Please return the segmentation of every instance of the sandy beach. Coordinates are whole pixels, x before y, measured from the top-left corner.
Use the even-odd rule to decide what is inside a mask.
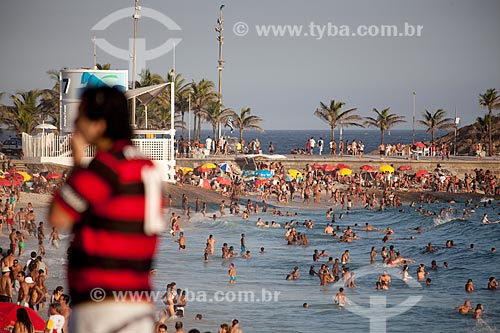
[[[275,195],[268,199],[269,208],[283,212],[283,217],[269,212],[256,214],[252,213],[247,221],[241,219],[241,214],[220,216],[219,207],[222,200],[228,203],[232,200],[220,191],[205,189],[193,185],[164,183],[165,193],[171,197],[172,206],[167,208],[165,219],[173,212],[180,216],[180,227],[185,233],[188,240],[188,249],[183,253],[177,250],[176,238],[166,234],[162,236],[157,261],[154,268],[158,271],[155,280],[155,290],[162,289],[165,282],[176,279],[182,288],[194,289],[201,288],[200,281],[195,278],[185,274],[202,263],[203,244],[207,233],[213,233],[222,242],[232,242],[237,249],[238,235],[243,232],[248,234],[248,246],[254,255],[263,244],[278,256],[275,261],[267,257],[264,262],[267,268],[276,265],[280,268],[279,276],[285,275],[290,266],[298,265],[303,270],[301,275],[306,276],[306,270],[310,262],[311,247],[325,248],[335,257],[339,257],[344,248],[351,248],[356,263],[366,261],[365,253],[375,240],[368,238],[360,232],[362,240],[351,243],[326,243],[322,230],[329,220],[324,218],[324,214],[329,208],[333,208],[336,214],[347,213],[346,217],[336,222],[342,230],[347,226],[363,225],[366,220],[380,229],[390,225],[397,231],[399,238],[394,238],[393,244],[401,247],[405,254],[417,259],[422,256],[418,249],[417,253],[400,240],[415,234],[405,229],[418,226],[431,230],[448,221],[455,221],[458,212],[449,212],[449,219],[442,222],[434,217],[419,217],[419,212],[412,213],[409,208],[409,202],[419,202],[422,191],[394,191],[401,201],[403,210],[415,217],[403,216],[404,228],[390,221],[398,220],[396,208],[387,207],[388,213],[381,213],[378,217],[365,208],[359,196],[354,199],[350,218],[347,211],[327,200],[330,195],[323,191],[319,202],[303,203],[299,193],[293,202],[278,202]],[[310,230],[297,223],[296,228],[309,235],[310,247],[291,247],[285,245],[284,229],[270,230],[267,234],[274,235],[270,237],[254,226],[258,217],[266,221],[276,221],[282,225],[297,217],[287,217],[288,213],[298,213],[299,220],[311,219],[317,226]],[[66,288],[66,250],[69,238],[68,231],[61,231],[61,247],[57,249],[52,247],[45,241],[46,255],[44,260],[49,268],[49,277],[46,282],[50,295],[55,288],[60,285]],[[235,262],[239,273],[258,281],[259,277],[254,275],[253,271],[260,258],[256,257],[244,265],[238,255],[233,259],[218,259],[218,251],[215,256],[204,264],[208,278],[214,279],[212,288],[226,290],[226,282],[220,281],[220,275],[226,275],[218,268],[213,276],[213,261],[220,261],[224,271],[229,262]],[[425,195],[430,204],[418,203],[435,213],[455,201],[462,206],[468,200],[479,203],[485,193],[464,193],[432,192],[426,191]],[[31,202],[35,208],[36,222],[45,221],[48,207],[51,201],[51,194],[22,193],[15,211]],[[213,330],[221,322],[220,315],[200,323],[193,321],[194,311],[202,311],[208,318],[212,318],[210,310],[199,308],[207,304],[192,302],[193,310],[189,309],[187,317],[182,320],[190,327],[202,327]],[[261,285],[278,290],[287,290],[288,286],[265,279],[256,285],[248,284],[243,276],[237,285],[241,288],[251,289]],[[316,296],[314,288],[311,296],[304,298],[316,306],[328,306],[323,303],[324,293],[332,294],[338,285],[334,284]],[[253,191],[238,196],[238,202],[243,212],[247,199],[262,206],[259,192]],[[31,251],[37,251],[38,245],[35,238],[27,236],[25,252],[19,261],[24,265]],[[194,203],[197,198],[202,202],[207,203],[207,218],[194,211]],[[308,277],[303,283],[300,293],[318,286],[317,278]],[[5,224],[0,239],[0,247],[7,249],[9,242]],[[236,314],[228,308],[218,304],[217,311],[227,309],[231,316],[245,318],[245,311],[241,309]],[[182,198],[186,194],[191,212],[191,219],[183,211]],[[382,189],[368,189],[368,194],[381,198],[385,195]],[[249,318],[246,318],[247,331],[252,332],[261,326],[250,325]],[[303,303],[285,299],[284,304],[298,307]],[[336,184],[339,191],[348,192],[349,184]],[[454,259],[440,256],[440,262],[448,260],[455,264]],[[360,276],[359,283],[364,287],[369,283]],[[50,226],[45,225],[46,241],[50,232]],[[47,310],[39,310],[40,315],[47,319]],[[380,242],[382,234],[376,244],[377,248],[385,243]],[[174,325],[172,320],[167,320],[169,328]],[[295,259],[287,256],[290,251],[294,254]],[[161,302],[156,302],[158,310],[162,308]],[[211,217],[213,213],[218,217],[215,222]],[[477,221],[479,217],[473,214],[472,219]],[[419,244],[427,242],[423,237]],[[436,277],[436,283],[443,283]],[[466,247],[463,240],[460,246]],[[497,246],[493,243],[486,246]],[[461,278],[456,281],[461,284]]]

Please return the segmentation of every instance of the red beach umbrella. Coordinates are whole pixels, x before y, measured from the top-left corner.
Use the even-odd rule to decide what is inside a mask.
[[[337,166],[330,164],[327,164],[323,165],[325,171],[329,172],[333,171],[337,169]]]
[[[414,145],[417,147],[421,148],[425,148],[427,147],[424,143],[420,142],[416,142]]]
[[[348,169],[352,170],[353,169],[349,166],[345,164],[341,164],[343,163],[337,165],[337,169]]]
[[[413,168],[409,165],[405,165],[401,166],[397,169],[400,171],[408,171],[412,169]]]
[[[373,172],[376,170],[371,166],[369,165],[362,165],[360,168],[362,171]]]
[[[269,179],[259,179],[254,182],[254,184],[257,188],[258,187],[262,185],[268,185],[269,183]]]
[[[431,175],[425,170],[418,170],[415,175],[417,176],[415,177],[427,177]]]
[[[230,178],[224,177],[220,177],[220,176],[216,178],[217,182],[222,185],[230,185],[232,182]]]
[[[50,173],[48,174],[44,177],[44,178],[48,180],[49,179],[60,179],[62,176],[62,174],[58,173]]]
[[[310,167],[314,170],[320,169],[324,170],[325,169],[324,165],[316,164],[316,163],[314,164]]]
[[[13,303],[0,303],[0,330],[7,330],[7,332],[10,332],[14,325],[17,319],[16,315],[17,309],[22,308],[26,310],[31,321],[34,327],[35,331],[44,331],[45,327],[45,321],[33,310],[29,308],[20,306]]]
[[[11,181],[9,180],[4,178],[0,178],[0,186],[9,186],[11,185]]]

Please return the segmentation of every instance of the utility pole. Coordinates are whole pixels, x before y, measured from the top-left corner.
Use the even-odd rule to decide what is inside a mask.
[[[96,70],[97,70],[96,53],[96,36],[94,33],[93,44],[93,69]]]
[[[132,71],[132,90],[134,90],[136,86],[136,45],[137,27],[138,21],[140,17],[139,10],[140,12],[139,0],[135,0],[135,8],[133,18],[134,22],[133,39],[133,52],[132,56],[133,60]],[[136,98],[132,96],[131,117],[131,122],[132,128],[136,128]]]
[[[413,119],[412,124],[413,122],[412,139],[412,145],[416,144],[415,143],[415,121],[416,103],[416,94],[417,93],[413,92]]]
[[[223,64],[224,62],[222,56],[222,47],[224,38],[223,35],[223,22],[224,22],[222,14],[222,9],[226,6],[222,4],[219,9],[220,11],[220,15],[217,21],[218,25],[214,30],[219,33],[217,39],[219,43],[219,52],[218,67],[217,67],[219,75],[218,80],[218,85],[219,105],[219,115],[222,111],[222,72],[224,68]],[[221,124],[219,120],[218,125],[218,136],[220,139],[221,133]]]

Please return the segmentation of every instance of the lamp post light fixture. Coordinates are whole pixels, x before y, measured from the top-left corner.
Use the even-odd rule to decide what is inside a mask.
[[[219,108],[219,115],[222,109],[222,72],[224,68],[224,61],[222,57],[222,47],[224,38],[223,33],[223,27],[224,19],[223,21],[222,11],[225,5],[223,4],[219,7],[220,14],[219,12],[219,17],[217,21],[218,25],[215,30],[218,34],[217,39],[219,43],[219,50],[218,67],[217,67],[219,75],[218,78],[218,88],[219,102],[218,100]],[[220,139],[221,133],[221,124],[219,120],[218,125],[218,136]]]

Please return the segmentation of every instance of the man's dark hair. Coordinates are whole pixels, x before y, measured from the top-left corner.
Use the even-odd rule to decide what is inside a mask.
[[[98,120],[102,120],[106,121],[106,129],[103,136],[114,141],[122,139],[131,139],[132,135],[132,131],[129,122],[129,113],[127,101],[123,93],[114,88],[104,87],[100,87],[96,88],[90,88],[84,91],[81,97],[81,104],[80,111],[89,119],[94,121]]]

